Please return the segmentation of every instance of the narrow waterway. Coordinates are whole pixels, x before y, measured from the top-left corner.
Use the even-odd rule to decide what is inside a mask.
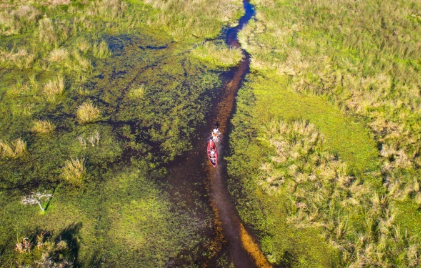
[[[227,166],[224,157],[227,153],[228,145],[230,120],[234,112],[236,95],[246,75],[249,71],[250,57],[246,51],[242,50],[244,57],[240,64],[228,72],[222,90],[221,96],[215,100],[214,108],[207,119],[207,123],[201,132],[200,137],[194,149],[178,162],[174,162],[170,168],[169,183],[173,185],[172,192],[180,197],[187,207],[194,208],[195,213],[204,215],[195,215],[205,219],[205,211],[195,200],[207,200],[211,207],[214,217],[212,234],[206,234],[213,236],[213,246],[217,252],[216,258],[224,256],[237,267],[245,268],[250,267],[264,267],[269,265],[252,236],[245,229],[237,212],[227,188]],[[247,1],[243,1],[245,13],[240,19],[236,27],[226,29],[223,33],[223,38],[228,46],[242,48],[236,35],[244,27],[255,14],[253,6]],[[222,134],[217,146],[219,159],[218,165],[215,169],[209,162],[206,155],[206,144],[215,122],[219,122],[219,128]],[[198,262],[208,260],[198,258]],[[173,265],[177,265],[176,261]]]

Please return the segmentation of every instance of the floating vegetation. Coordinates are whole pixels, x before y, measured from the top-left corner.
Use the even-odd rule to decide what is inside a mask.
[[[128,97],[131,99],[139,99],[143,97],[145,92],[145,88],[143,84],[141,85],[133,88],[129,90]]]
[[[198,246],[209,238],[202,236],[204,228],[210,228],[208,216],[197,218],[193,214],[181,212],[161,186],[153,182],[167,174],[163,164],[191,148],[191,143],[211,106],[214,90],[220,83],[218,70],[190,56],[191,42],[201,42],[203,37],[195,37],[183,28],[183,35],[190,37],[178,43],[165,33],[147,30],[147,21],[164,10],[153,10],[149,5],[119,0],[102,0],[84,3],[57,0],[33,4],[16,1],[5,4],[0,12],[0,92],[2,97],[0,112],[6,116],[0,117],[0,174],[1,180],[0,203],[6,212],[0,218],[0,244],[5,245],[0,262],[0,266],[72,266],[95,265],[99,259],[104,260],[106,266],[115,266],[121,262],[133,267],[139,264],[150,267],[159,267],[180,256],[180,252],[191,252],[185,263],[194,263],[196,256],[201,256],[202,249]],[[20,205],[20,198],[31,192],[37,192],[39,188],[54,192],[54,198],[49,203],[45,213],[39,214]],[[200,28],[203,33],[219,33],[223,24],[219,23]],[[207,13],[214,5],[201,5],[197,12]],[[37,240],[38,230],[48,230],[49,234]],[[17,243],[22,244],[23,254],[13,250]],[[30,244],[24,247],[22,237],[28,237]],[[190,7],[188,3],[179,2],[183,9]],[[207,18],[196,13],[198,22]],[[232,15],[239,10],[233,7],[228,11]],[[21,136],[20,142],[12,140]],[[112,241],[103,244],[97,241]],[[121,249],[128,253],[121,255]]]

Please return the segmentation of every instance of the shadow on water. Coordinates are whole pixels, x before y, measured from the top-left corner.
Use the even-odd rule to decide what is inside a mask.
[[[69,250],[68,258],[72,261],[75,267],[79,267],[79,262],[78,258],[80,245],[77,237],[82,227],[82,223],[80,222],[78,223],[72,224],[63,229],[58,236],[61,240],[65,240],[67,244],[67,246]]]
[[[206,125],[200,132],[200,138],[196,143],[193,150],[185,154],[183,158],[173,162],[169,169],[170,173],[168,179],[173,188],[173,194],[177,193],[186,202],[188,207],[195,207],[194,203],[197,197],[194,193],[199,193],[201,200],[209,199],[214,215],[213,246],[217,248],[217,255],[209,261],[208,259],[198,259],[197,263],[209,264],[213,266],[217,266],[217,259],[224,255],[237,267],[252,267],[269,265],[259,249],[259,257],[264,260],[257,261],[254,254],[252,258],[249,254],[249,249],[245,249],[244,244],[247,239],[256,247],[255,240],[245,229],[228,192],[226,182],[228,177],[226,162],[223,157],[228,153],[228,139],[230,120],[235,110],[235,99],[237,92],[249,69],[250,57],[248,53],[243,50],[244,57],[240,65],[232,69],[224,75],[225,81],[221,94],[213,103],[213,110],[206,119]],[[237,34],[255,14],[253,6],[247,1],[243,1],[245,11],[245,15],[240,18],[238,26],[224,30],[223,37],[228,46],[241,48],[240,44],[237,39]],[[222,134],[218,145],[219,165],[215,169],[209,164],[206,155],[206,143],[210,136],[211,130],[216,122],[219,122],[219,128]],[[204,183],[207,190],[202,189]],[[203,182],[203,177],[208,178]],[[178,265],[176,261],[172,264]]]

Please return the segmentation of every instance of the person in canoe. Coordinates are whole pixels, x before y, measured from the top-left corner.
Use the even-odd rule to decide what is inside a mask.
[[[219,140],[219,135],[221,134],[219,130],[219,125],[218,121],[215,125],[215,127],[212,132],[212,138],[214,142],[218,142]]]
[[[216,154],[214,149],[211,149],[210,152],[210,159],[212,163],[213,161],[213,164],[216,160]]]
[[[213,140],[211,139],[209,139],[207,147],[207,152],[209,160],[214,167],[216,167],[217,163],[217,161],[218,155],[216,146]]]

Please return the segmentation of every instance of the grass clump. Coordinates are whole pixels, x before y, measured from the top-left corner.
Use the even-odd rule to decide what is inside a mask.
[[[85,162],[85,158],[74,158],[76,159],[71,158],[71,159],[66,161],[63,168],[62,169],[61,173],[61,177],[66,181],[73,185],[78,186],[78,187],[82,185],[82,181],[84,177],[86,174]]]
[[[205,42],[195,48],[192,52],[193,56],[219,67],[232,67],[238,65],[243,58],[242,50],[238,48],[229,47],[223,42],[216,43],[210,42]]]
[[[142,83],[142,85],[133,88],[129,90],[128,97],[131,99],[139,99],[143,97],[145,93],[145,87]]]
[[[26,151],[26,142],[24,141],[20,138],[14,140],[10,143],[6,141],[0,140],[0,156],[3,158],[17,158],[22,156]]]
[[[13,50],[8,52],[0,49],[0,64],[5,65],[9,67],[16,67],[20,69],[33,67],[32,66],[32,65],[36,57],[26,49],[25,48],[21,48],[14,52]]]
[[[94,44],[93,49],[93,53],[94,57],[101,59],[104,59],[110,56],[111,54],[110,49],[109,51],[107,43],[103,40],[98,44]]]
[[[147,19],[147,24],[156,27],[160,27],[167,31],[177,41],[191,41],[196,42],[203,39],[216,37],[220,32],[223,26],[228,24],[241,16],[243,12],[241,1],[231,0],[220,0],[212,1],[208,0],[204,1],[188,2],[177,0],[166,1],[162,0],[155,1],[148,0],[144,2],[159,11],[154,15]]]
[[[287,122],[271,120],[247,149],[237,147],[241,144],[240,140],[235,140],[234,150],[239,154],[230,159],[230,168],[240,165],[236,170],[247,169],[244,165],[252,165],[252,170],[240,181],[248,187],[244,189],[246,197],[240,198],[240,215],[263,232],[262,247],[270,261],[274,264],[291,263],[293,267],[299,267],[302,263],[322,266],[377,265],[383,267],[392,266],[398,263],[407,267],[419,262],[414,259],[414,249],[417,255],[419,250],[413,246],[417,240],[416,236],[410,235],[400,228],[396,212],[388,205],[392,197],[385,194],[381,195],[372,183],[364,181],[361,176],[349,174],[345,163],[330,152],[323,135],[308,121],[297,121]],[[419,189],[419,184],[415,183],[405,190],[410,193]],[[248,154],[257,154],[257,156],[245,162],[241,163]],[[397,260],[397,255],[409,257]],[[301,249],[312,249],[304,254]],[[232,176],[238,177],[238,173],[231,173]],[[340,259],[336,259],[335,254],[339,254]],[[323,252],[324,256],[319,255],[318,251]],[[311,244],[317,241],[317,246]],[[286,252],[292,256],[287,257]]]
[[[64,48],[57,48],[59,49],[52,50],[50,53],[49,57],[49,61],[54,62],[62,62],[66,60],[69,56],[69,52]]]
[[[101,113],[98,107],[97,107],[89,100],[80,105],[77,110],[77,117],[80,123],[85,123],[92,122],[99,118]]]
[[[31,123],[34,125],[30,128],[33,133],[40,134],[46,134],[50,133],[55,130],[55,125],[48,120],[35,120]]]
[[[47,100],[47,101],[52,102],[56,101],[57,96],[61,95],[64,91],[64,78],[61,76],[57,76],[57,77],[52,80],[51,80],[44,85],[43,89],[43,93],[45,96]]]

